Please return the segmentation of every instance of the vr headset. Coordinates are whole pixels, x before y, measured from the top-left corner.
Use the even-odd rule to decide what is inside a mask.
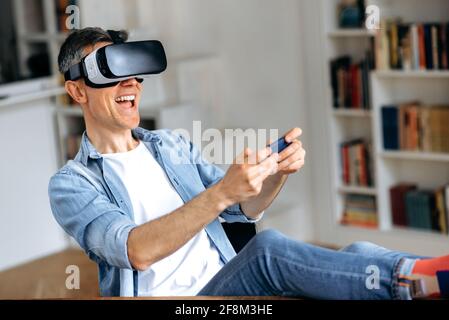
[[[77,80],[83,77],[87,86],[94,88],[103,88],[117,85],[121,81],[136,77],[140,83],[144,80],[136,76],[145,77],[154,74],[158,74],[164,71],[167,66],[167,62],[165,52],[161,42],[154,40],[149,41],[140,41],[121,43],[115,43],[95,50],[82,59],[80,63],[72,66],[64,75],[65,81],[70,80]]]

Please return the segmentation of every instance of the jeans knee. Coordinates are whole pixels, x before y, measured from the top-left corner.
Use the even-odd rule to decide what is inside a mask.
[[[282,242],[285,240],[285,236],[281,233],[280,232],[273,229],[268,229],[260,232],[256,234],[256,235],[251,242],[255,249],[259,249],[266,250],[271,248],[272,247],[278,247],[282,246]]]
[[[357,241],[341,249],[341,251],[355,253],[363,253],[368,252],[372,250],[376,247],[376,245],[370,242],[366,241]]]

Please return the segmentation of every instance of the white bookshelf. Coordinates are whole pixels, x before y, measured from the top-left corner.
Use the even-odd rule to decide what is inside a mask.
[[[370,72],[371,110],[345,109],[332,109],[332,93],[330,85],[330,60],[348,53],[355,61],[360,60],[373,38],[374,33],[361,29],[338,29],[336,9],[339,0],[321,0],[318,9],[321,15],[320,30],[322,42],[321,65],[321,74],[325,96],[322,100],[323,112],[316,112],[326,118],[327,130],[329,176],[324,175],[322,179],[327,181],[330,204],[331,213],[321,212],[321,230],[328,230],[318,240],[324,242],[333,242],[338,245],[344,245],[354,241],[363,240],[372,241],[388,247],[417,252],[426,252],[430,255],[446,253],[449,246],[449,237],[435,232],[401,228],[392,225],[389,192],[390,187],[401,182],[414,182],[421,188],[435,189],[449,182],[449,154],[384,150],[382,137],[381,106],[395,104],[406,101],[418,100],[426,104],[449,104],[449,71],[415,71],[377,70]],[[341,181],[339,143],[356,138],[363,138],[371,141],[373,146],[372,157],[375,182],[374,187],[344,186]],[[379,5],[382,17],[402,17],[405,22],[449,21],[445,13],[449,12],[449,2],[442,0],[421,1],[413,0],[368,0],[367,4]],[[374,230],[339,224],[344,206],[344,197],[348,194],[375,195],[378,209],[379,228]]]
[[[381,151],[380,156],[386,159],[390,159],[403,160],[407,161],[410,160],[420,161],[435,162],[445,162],[449,164],[449,154],[440,153],[424,152],[402,151],[387,151]]]
[[[437,71],[409,71],[389,70],[379,70],[372,73],[379,78],[390,78],[411,79],[415,78],[430,79],[444,79],[449,78],[449,71],[445,70]]]
[[[338,29],[329,31],[327,34],[329,38],[343,38],[352,37],[357,38],[370,37],[374,37],[375,33],[364,29],[351,29],[347,28],[349,29]]]
[[[359,109],[361,110],[355,109],[347,109],[344,108],[340,109],[333,109],[332,112],[335,117],[340,117],[347,118],[345,117],[358,118],[362,118],[371,117],[372,113],[371,114],[371,110],[367,110]]]
[[[19,59],[19,64],[21,75],[26,77],[29,76],[29,71],[26,66],[26,62],[33,52],[37,50],[48,53],[50,68],[50,75],[58,76],[57,57],[59,48],[67,34],[57,30],[57,9],[55,0],[41,0],[37,1],[15,0],[13,3],[13,8],[16,25],[16,35]]]
[[[377,192],[376,188],[372,187],[350,186],[352,185],[341,185],[337,187],[338,191],[342,194],[359,194],[376,196]]]

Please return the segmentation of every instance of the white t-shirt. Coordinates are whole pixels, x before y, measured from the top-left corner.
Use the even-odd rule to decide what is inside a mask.
[[[208,237],[206,232],[203,230],[171,255],[151,265],[147,270],[138,272],[138,296],[171,296],[182,295],[187,296],[196,295],[221,268],[223,264],[220,259],[219,253]],[[140,141],[138,146],[129,152],[119,153],[103,154],[105,163],[113,169],[123,182],[128,192],[133,207],[135,223],[139,225],[151,220],[156,219],[173,211],[185,203],[173,187],[165,172],[144,144]]]

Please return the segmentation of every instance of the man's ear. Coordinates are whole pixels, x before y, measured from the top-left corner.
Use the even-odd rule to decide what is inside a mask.
[[[65,88],[67,92],[72,98],[74,100],[79,104],[86,104],[88,100],[86,91],[83,85],[78,81],[72,81],[70,80],[65,82]]]

